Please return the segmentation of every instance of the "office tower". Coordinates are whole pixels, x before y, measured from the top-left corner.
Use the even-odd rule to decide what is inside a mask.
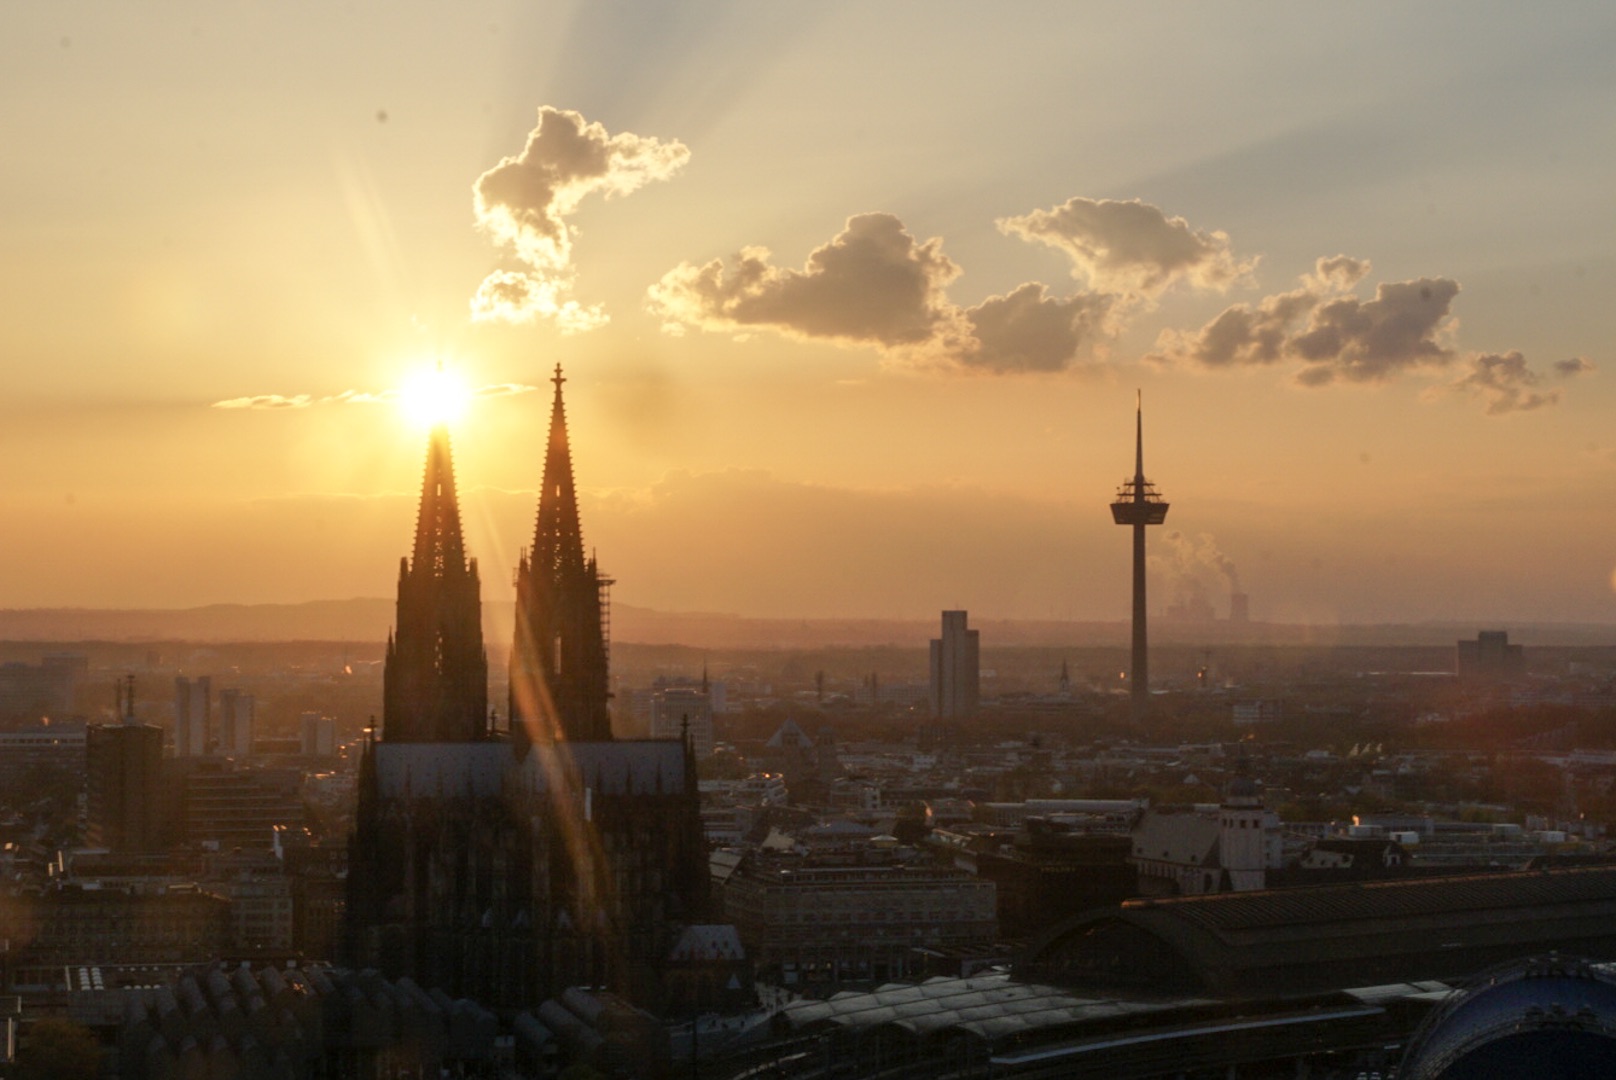
[[[941,718],[957,718],[971,715],[976,711],[979,701],[979,634],[977,630],[967,628],[967,611],[942,611],[941,638],[930,641],[930,702],[932,715]]]
[[[205,675],[194,680],[179,675],[175,680],[174,715],[174,744],[176,757],[195,757],[209,754],[212,734],[211,711],[211,678]]]
[[[120,685],[120,723],[90,726],[86,732],[88,841],[93,845],[121,853],[160,853],[166,845],[165,792],[163,773],[163,729],[138,723],[133,715],[133,677]]]
[[[482,639],[478,561],[466,558],[447,429],[439,425],[431,433],[412,555],[400,560],[395,630],[388,640],[385,657],[383,703],[385,738],[390,742],[453,742],[484,737],[488,733],[487,662]]]
[[[546,459],[532,548],[521,557],[517,570],[516,619],[511,657],[509,714],[513,733],[536,742],[610,740],[611,734],[608,706],[607,591],[612,581],[600,573],[595,559],[584,554],[562,392],[563,377],[557,364]]]
[[[1130,713],[1132,721],[1141,722],[1147,710],[1149,690],[1146,597],[1146,526],[1162,524],[1170,506],[1146,479],[1143,472],[1142,425],[1142,398],[1136,408],[1136,470],[1132,479],[1123,481],[1111,506],[1115,524],[1132,526],[1133,532],[1133,576],[1132,639],[1130,679]]]
[[[253,694],[237,689],[224,689],[220,693],[218,730],[219,736],[218,752],[229,757],[244,759],[251,755],[253,742],[255,701]]]

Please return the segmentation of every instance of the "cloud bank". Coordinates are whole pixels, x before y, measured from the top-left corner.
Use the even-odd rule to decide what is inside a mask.
[[[1132,303],[1155,296],[1178,280],[1196,287],[1224,287],[1252,265],[1232,259],[1223,233],[1202,233],[1144,203],[1072,199],[1061,207],[999,222],[1005,233],[1066,249],[1088,287],[1058,297],[1043,283],[1029,282],[969,307],[950,301],[946,290],[962,271],[943,251],[940,237],[919,242],[892,213],[866,213],[849,218],[841,232],[810,253],[801,270],[774,266],[767,248],[746,247],[726,264],[720,259],[675,267],[648,290],[649,305],[672,334],[690,326],[723,333],[765,328],[790,338],[876,348],[890,361],[909,366],[995,373],[1056,372],[1101,357]]]
[[[625,132],[612,135],[598,122],[589,122],[578,112],[544,106],[521,154],[505,158],[479,177],[473,189],[476,223],[523,264],[522,270],[496,270],[483,281],[471,303],[473,320],[530,321],[537,318],[552,319],[566,332],[584,331],[602,325],[609,319],[599,305],[585,308],[569,296],[575,278],[571,262],[576,229],[568,220],[585,197],[597,193],[606,198],[629,194],[648,183],[672,177],[690,157],[684,144]]]

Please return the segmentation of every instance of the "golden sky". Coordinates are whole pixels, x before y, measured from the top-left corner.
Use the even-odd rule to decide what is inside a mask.
[[[1145,393],[1148,473],[1174,505],[1154,534],[1156,607],[1199,590],[1222,609],[1233,572],[1262,620],[1371,622],[1446,619],[1616,622],[1616,437],[1611,434],[1616,152],[1616,11],[1598,3],[1309,7],[1282,4],[674,3],[109,3],[86,1],[0,7],[0,266],[1,444],[12,466],[0,493],[0,606],[164,606],[388,595],[409,537],[425,443],[391,393],[440,359],[482,391],[453,430],[469,542],[494,600],[531,528],[554,363],[563,363],[586,538],[634,605],[766,615],[922,615],[961,606],[987,617],[1123,618],[1129,545],[1105,507],[1131,463],[1134,389]]]

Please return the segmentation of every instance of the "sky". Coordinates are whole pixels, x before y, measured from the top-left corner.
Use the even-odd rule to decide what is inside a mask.
[[[1615,8],[1599,3],[1370,5],[894,2],[267,3],[67,1],[0,6],[0,346],[8,391],[0,401],[0,607],[173,607],[389,595],[412,528],[427,435],[399,409],[399,388],[439,364],[478,393],[451,429],[468,536],[490,600],[499,598],[532,527],[555,364],[562,364],[585,534],[627,604],[784,617],[915,617],[961,606],[988,618],[1124,619],[1131,548],[1106,506],[1131,467],[1136,390],[1144,397],[1147,472],[1173,506],[1151,538],[1153,608],[1202,596],[1222,613],[1237,583],[1257,620],[1324,623],[1449,621],[1616,623],[1616,304]]]

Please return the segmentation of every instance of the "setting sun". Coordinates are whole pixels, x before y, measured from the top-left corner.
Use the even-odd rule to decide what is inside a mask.
[[[407,379],[398,391],[398,401],[405,416],[413,423],[425,426],[435,426],[458,421],[473,395],[470,387],[459,373],[440,366],[434,369],[418,372]]]

